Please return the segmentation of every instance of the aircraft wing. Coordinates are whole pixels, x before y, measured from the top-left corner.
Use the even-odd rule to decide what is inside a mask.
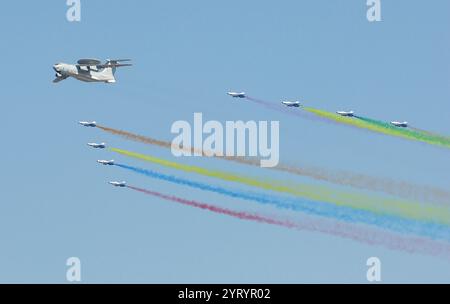
[[[121,63],[124,62],[131,61],[131,59],[107,59],[105,64],[98,64],[97,67],[100,68],[107,68],[112,67],[110,68],[119,67],[132,66],[132,64],[128,63]]]
[[[132,66],[132,64],[126,64],[112,63],[109,63],[105,64],[97,65],[98,68],[119,67]]]
[[[56,77],[53,81],[53,83],[57,83],[61,81],[66,79],[67,78],[69,77],[67,76],[63,76],[59,77]]]
[[[107,62],[109,63],[118,64],[116,63],[131,61],[131,59],[107,59]]]

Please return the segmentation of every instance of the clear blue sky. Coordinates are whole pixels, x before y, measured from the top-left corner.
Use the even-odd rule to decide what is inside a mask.
[[[77,126],[77,120],[95,120],[104,124],[171,141],[170,126],[175,119],[192,120],[194,111],[203,112],[206,120],[280,120],[281,161],[354,171],[382,177],[391,177],[448,189],[450,185],[449,151],[431,146],[285,115],[228,98],[226,90],[244,90],[254,96],[277,102],[282,99],[300,99],[309,105],[328,110],[351,109],[367,116],[388,120],[406,120],[419,127],[450,135],[450,2],[446,0],[424,1],[382,1],[382,23],[369,23],[366,19],[366,0],[336,1],[317,0],[303,1],[130,1],[82,0],[82,18],[80,24],[66,21],[66,1],[2,1],[0,11],[2,70],[0,74],[2,127],[0,214],[0,282],[65,282],[66,259],[74,255],[82,260],[82,282],[216,283],[221,282],[289,283],[310,282],[366,282],[366,259],[373,255],[382,260],[382,278],[384,282],[450,282],[450,263],[436,258],[402,253],[321,234],[296,231],[234,219],[163,201],[124,189],[114,189],[105,183],[112,179],[126,180],[135,185],[194,199],[252,209],[252,204],[155,181],[114,168],[99,166],[94,162],[103,157],[146,168],[150,165],[121,158],[108,152],[89,149],[85,142],[104,141],[110,145],[169,158],[170,152],[112,137],[97,130]],[[71,78],[54,86],[52,65],[57,62],[72,62],[84,57],[105,58],[132,58],[135,66],[118,71],[115,85],[81,83]],[[254,175],[264,174],[285,179],[300,180],[291,176],[209,160],[187,160],[192,163]]]

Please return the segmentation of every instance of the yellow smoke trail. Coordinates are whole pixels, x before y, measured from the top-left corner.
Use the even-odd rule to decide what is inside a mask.
[[[202,175],[227,181],[234,182],[267,190],[275,191],[305,198],[310,200],[331,203],[339,206],[343,206],[370,211],[375,213],[390,214],[418,220],[422,220],[431,221],[443,224],[450,224],[450,210],[446,208],[438,206],[429,206],[417,203],[394,199],[390,199],[367,197],[362,195],[331,191],[324,187],[307,185],[289,186],[277,181],[262,180],[217,170],[211,170],[196,166],[182,164],[151,156],[115,148],[110,148],[111,151],[118,153],[122,155],[138,159],[181,171]]]
[[[361,117],[357,117],[357,119],[348,117],[344,117],[330,112],[317,109],[309,107],[304,107],[303,109],[320,117],[325,118],[331,121],[352,126],[363,129],[366,129],[375,132],[381,133],[386,135],[395,136],[411,140],[414,140],[434,145],[437,145],[445,147],[450,148],[450,141],[437,137],[428,135],[424,133],[415,132],[412,130],[402,129],[392,126],[387,123],[379,122],[372,119]]]

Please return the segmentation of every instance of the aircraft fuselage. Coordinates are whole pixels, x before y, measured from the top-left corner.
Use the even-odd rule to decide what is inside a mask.
[[[88,82],[98,82],[113,83],[116,81],[111,67],[103,68],[99,69],[95,66],[84,66],[62,63],[58,63],[53,66],[57,77],[72,77],[81,81]]]

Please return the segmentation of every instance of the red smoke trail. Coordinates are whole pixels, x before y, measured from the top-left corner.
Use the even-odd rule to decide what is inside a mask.
[[[171,148],[171,143],[166,141],[163,141],[131,133],[126,131],[110,128],[105,126],[97,125],[97,128],[110,133],[121,136],[127,139],[136,141],[148,144],[154,145],[165,148]]]
[[[127,131],[121,130],[99,125],[97,125],[97,128],[109,133],[120,136],[126,139],[147,144],[153,145],[164,148],[174,149],[187,152],[194,154],[204,155],[214,155],[214,156],[222,159],[234,161],[240,163],[247,163],[249,162],[243,158],[245,157],[219,156],[215,155],[210,151],[203,150],[197,149],[193,147],[180,147],[176,146],[172,147],[172,142],[164,141],[140,135],[135,134]],[[259,166],[260,162],[252,162],[251,164],[255,166]]]
[[[332,220],[324,219],[310,219],[307,217],[298,223],[285,220],[279,220],[270,218],[256,214],[231,210],[196,201],[183,199],[175,196],[167,195],[157,192],[131,186],[126,186],[130,189],[167,200],[217,213],[231,216],[236,218],[301,230],[324,233],[372,245],[381,245],[393,250],[400,250],[404,252],[426,254],[436,256],[450,260],[450,244],[446,242],[429,240],[429,239],[418,237],[407,237],[381,230],[370,229],[359,225],[353,225]]]
[[[203,203],[191,200],[188,200],[177,197],[156,192],[144,189],[131,186],[128,186],[128,188],[150,195],[182,204],[222,214],[227,215],[241,219],[245,220],[249,220],[268,224],[277,225],[292,228],[296,226],[295,224],[290,222],[277,220],[254,214],[243,212],[235,211]]]

